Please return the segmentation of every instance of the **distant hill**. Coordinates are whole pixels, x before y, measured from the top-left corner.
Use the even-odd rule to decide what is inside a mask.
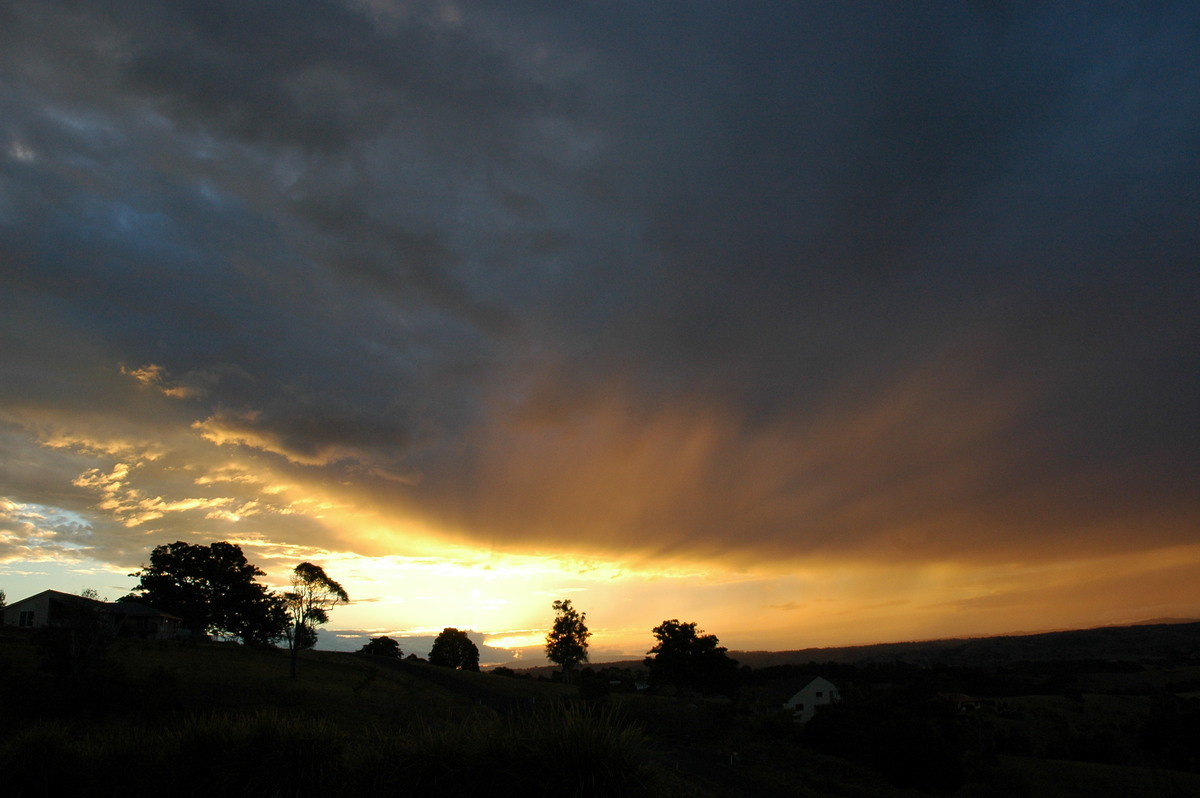
[[[742,665],[757,669],[777,665],[833,662],[851,664],[904,662],[916,665],[942,664],[965,667],[985,667],[1027,662],[1098,659],[1103,660],[1200,662],[1200,619],[1156,619],[1132,625],[1099,627],[1091,629],[1005,635],[989,637],[900,642],[846,647],[810,648],[786,651],[729,651],[730,655]],[[591,667],[643,668],[642,659],[617,662],[593,663]],[[547,675],[556,670],[552,665],[517,670],[534,676]]]
[[[773,665],[814,662],[834,662],[854,664],[901,661],[918,665],[940,664],[969,667],[993,666],[1017,663],[1091,659],[1145,661],[1163,660],[1180,661],[1200,660],[1200,621],[1191,620],[1165,621],[1145,624],[1029,634],[906,642],[835,648],[815,648],[778,652],[730,652],[740,663],[755,668]]]

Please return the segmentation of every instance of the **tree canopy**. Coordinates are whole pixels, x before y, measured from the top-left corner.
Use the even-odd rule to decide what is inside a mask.
[[[547,636],[545,649],[547,658],[562,667],[565,679],[569,682],[571,671],[580,663],[588,660],[588,639],[591,635],[586,625],[586,613],[581,613],[572,606],[570,600],[556,600],[551,607],[557,612],[551,629]]]
[[[686,623],[673,619],[664,621],[652,630],[657,642],[643,662],[650,672],[651,682],[655,684],[669,684],[706,693],[732,693],[736,688],[737,662],[727,656],[727,649],[718,645],[719,641],[715,635],[704,634],[693,621]]]
[[[287,621],[281,599],[255,580],[265,572],[248,562],[239,546],[226,542],[216,542],[206,546],[177,541],[155,547],[151,552],[149,562],[132,574],[141,580],[128,597],[181,617],[183,626],[197,636],[216,634],[237,637],[248,643],[266,643],[283,637]]]
[[[459,669],[479,671],[479,654],[477,646],[470,639],[466,632],[448,626],[436,638],[429,656],[430,664]]]
[[[357,653],[365,655],[369,655],[398,660],[402,658],[402,652],[398,643],[394,640],[386,636],[373,638],[362,647]]]
[[[286,635],[291,653],[291,677],[295,679],[299,651],[315,644],[315,625],[328,623],[329,613],[335,606],[349,602],[349,596],[341,585],[326,575],[322,568],[311,563],[304,562],[296,566],[291,577],[291,590],[283,595],[289,622]]]

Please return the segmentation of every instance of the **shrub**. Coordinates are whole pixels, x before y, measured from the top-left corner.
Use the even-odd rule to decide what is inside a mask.
[[[342,730],[326,720],[270,711],[259,711],[246,714],[227,713],[186,717],[168,731],[157,747],[160,776],[168,790],[185,794],[258,795],[296,795],[335,788],[341,774],[347,738]],[[205,774],[202,783],[196,784],[197,773]]]

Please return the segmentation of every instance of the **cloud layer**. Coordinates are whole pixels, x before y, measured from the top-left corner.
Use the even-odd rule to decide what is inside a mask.
[[[377,556],[436,538],[502,552],[554,552],[635,563],[718,561],[743,569],[823,558],[864,563],[1029,564],[1193,544],[1200,519],[1200,371],[1197,366],[1200,228],[1200,11],[1182,1],[1139,10],[1067,5],[853,7],[837,3],[571,3],[561,7],[426,0],[320,0],[264,3],[16,0],[0,11],[0,488],[6,522],[0,557],[17,562],[54,534],[103,561],[135,565],[152,543],[233,536]]]

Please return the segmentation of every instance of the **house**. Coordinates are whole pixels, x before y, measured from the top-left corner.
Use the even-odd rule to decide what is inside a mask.
[[[986,708],[995,710],[998,704],[994,699],[977,697],[964,694],[937,693],[936,699],[940,702],[949,705],[953,705],[959,713],[971,713]]]
[[[52,590],[46,590],[33,596],[8,604],[4,609],[4,624],[24,628],[36,628],[63,623],[78,611],[102,608],[106,604],[96,600]]]
[[[178,635],[182,618],[133,601],[118,601],[107,605],[120,620],[119,635],[126,637],[136,637],[140,639],[171,639]]]
[[[84,612],[94,612],[114,622],[118,635],[146,639],[167,639],[175,636],[181,619],[143,604],[129,601],[106,602],[52,590],[47,590],[6,606],[3,611],[3,624],[26,628],[35,628],[67,624]]]
[[[803,688],[782,705],[793,713],[793,720],[797,723],[805,723],[812,718],[818,707],[828,705],[841,699],[837,687],[829,681],[821,677],[816,677]]]

